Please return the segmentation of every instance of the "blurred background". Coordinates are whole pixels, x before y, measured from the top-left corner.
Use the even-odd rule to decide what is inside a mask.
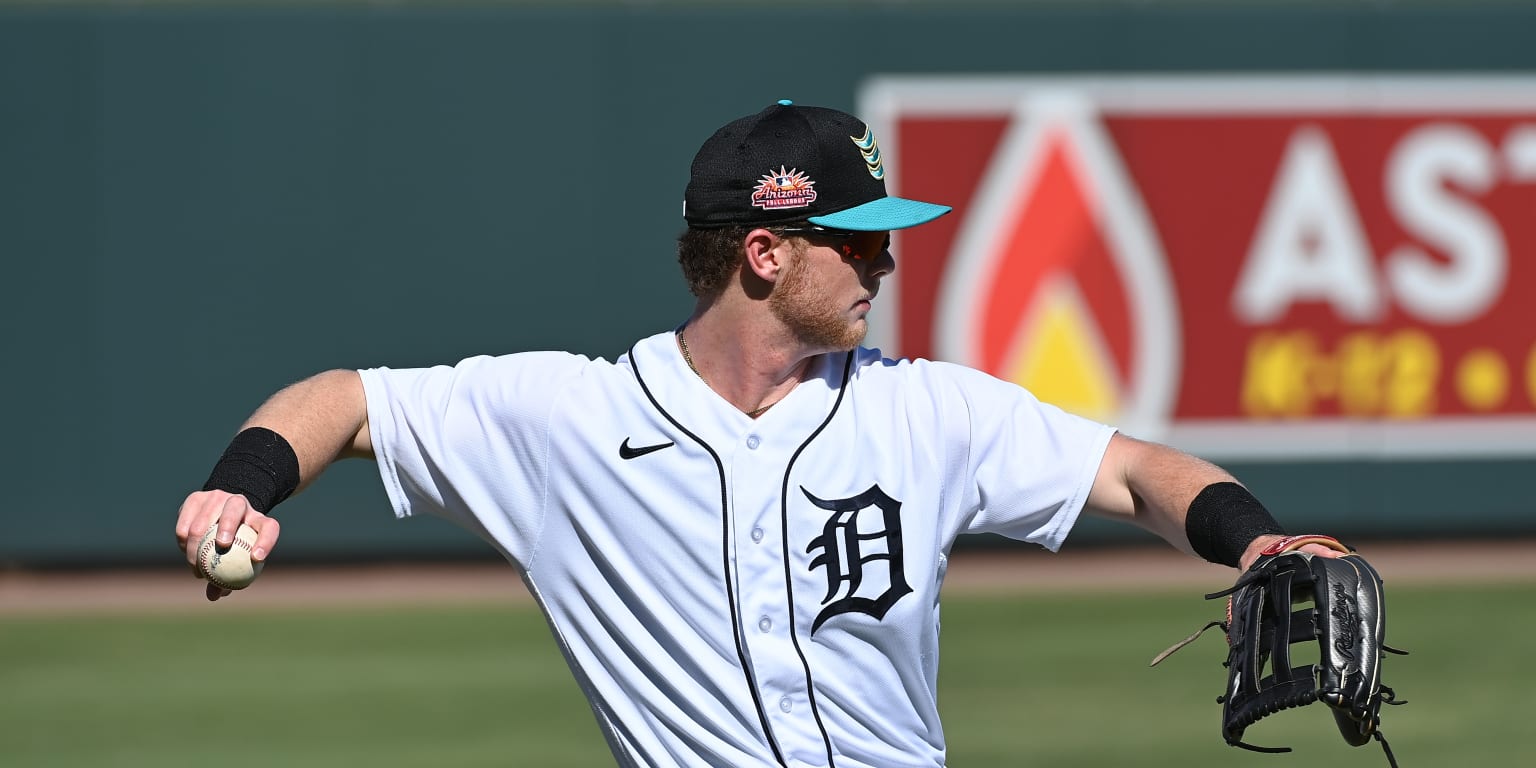
[[[865,113],[881,137],[895,190],[955,204],[956,214],[896,247],[902,267],[871,338],[890,353],[954,358],[1030,384],[1045,396],[1228,464],[1293,527],[1372,537],[1526,535],[1536,521],[1523,481],[1536,467],[1536,232],[1531,231],[1536,9],[1514,2],[421,2],[8,2],[0,3],[0,253],[4,253],[5,479],[16,492],[4,509],[0,563],[25,567],[104,559],[123,565],[163,564],[173,514],[247,414],[274,390],[324,368],[433,365],[475,354],[553,348],[613,359],[635,339],[679,322],[691,307],[673,253],[688,162],[717,126],[783,97]],[[486,546],[433,520],[394,524],[371,465],[339,464],[322,483],[286,505],[283,557],[301,560],[490,556]],[[1052,275],[944,266],[1013,248],[1071,278],[1078,291],[1037,291]],[[1054,156],[1069,180],[1005,188]],[[1079,543],[1137,535],[1090,525]],[[1017,340],[1059,356],[1020,358]],[[1030,219],[1031,201],[1063,202]]]
[[[1293,531],[1326,531],[1385,554],[1402,645],[1417,653],[1388,672],[1414,706],[1392,711],[1403,765],[1522,764],[1531,749],[1525,650],[1536,538],[1536,258],[1536,6],[1516,1],[735,2],[0,1],[0,334],[6,366],[0,476],[14,492],[0,512],[0,765],[193,765],[229,740],[184,724],[263,732],[262,749],[223,755],[225,765],[604,765],[605,752],[536,611],[508,596],[517,579],[505,566],[444,586],[410,610],[378,609],[379,591],[409,593],[391,563],[495,565],[489,546],[437,520],[394,521],[372,464],[348,461],[280,509],[284,539],[260,588],[201,614],[198,585],[180,573],[174,599],[151,597],[182,564],[170,536],[175,513],[248,414],[271,392],[322,369],[447,364],[471,355],[554,348],[614,359],[636,339],[679,323],[692,307],[673,255],[689,161],[715,127],[783,98],[858,112],[877,132],[894,192],[955,205],[955,214],[895,239],[899,270],[879,299],[870,341],[891,354],[953,359],[1019,382],[1063,406],[1216,460],[1236,472]],[[1211,616],[1197,594],[1231,576],[1190,570],[1160,598],[1055,595],[1062,582],[1120,583],[1140,533],[1087,522],[1067,550],[1107,554],[1032,596],[995,598],[980,570],[949,609],[945,694],[957,765],[1017,765],[1021,730],[1058,736],[1030,747],[1048,766],[1272,764],[1219,744],[1214,643],[1143,679],[1127,671]],[[249,675],[233,687],[244,708],[208,704],[204,669],[224,669],[236,655]],[[1374,763],[1323,733],[1307,758],[1313,766]],[[1461,644],[1492,614],[1512,625],[1474,660]],[[1105,736],[1107,701],[1138,702],[1135,717]],[[1019,666],[1013,623],[1046,668]],[[1459,540],[1434,571],[1418,556],[1446,539]],[[323,584],[340,584],[326,611],[303,613]],[[1006,544],[977,538],[959,546],[988,555]],[[344,580],[305,567],[357,565]],[[79,577],[77,565],[122,568]]]

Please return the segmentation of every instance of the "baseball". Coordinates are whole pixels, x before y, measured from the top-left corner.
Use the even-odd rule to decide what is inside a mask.
[[[257,531],[245,524],[240,524],[231,547],[221,552],[216,544],[217,524],[216,519],[204,534],[199,544],[198,555],[199,564],[208,581],[224,589],[235,590],[243,589],[252,583],[262,570],[262,563],[251,561],[251,550],[257,538]]]

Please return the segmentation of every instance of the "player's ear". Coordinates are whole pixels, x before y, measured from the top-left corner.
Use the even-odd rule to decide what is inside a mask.
[[[769,283],[775,282],[794,248],[789,239],[775,234],[767,229],[759,228],[748,232],[743,242],[746,271]]]

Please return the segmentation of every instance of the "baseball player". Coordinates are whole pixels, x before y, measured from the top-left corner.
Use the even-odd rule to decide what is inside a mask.
[[[221,544],[244,522],[260,532],[252,555],[263,561],[279,538],[271,509],[343,456],[374,458],[396,516],[441,515],[489,541],[517,568],[540,605],[619,765],[892,768],[945,765],[945,741],[937,710],[938,602],[949,550],[960,534],[992,532],[1057,550],[1084,511],[1140,525],[1187,552],[1236,567],[1248,565],[1283,530],[1253,496],[1218,466],[1045,405],[1020,387],[954,364],[890,359],[860,345],[883,278],[895,269],[888,232],[935,220],[950,208],[886,195],[879,143],[864,122],[843,112],[782,101],[723,126],[704,143],[692,163],[677,254],[697,306],[683,324],[637,341],[613,362],[561,352],[525,352],[430,368],[327,371],[278,392],[256,410],[218,461],[204,489],[187,496],[175,530],[191,562],[199,533],[216,519]]]

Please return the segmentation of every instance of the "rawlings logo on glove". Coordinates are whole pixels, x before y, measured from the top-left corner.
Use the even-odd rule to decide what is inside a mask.
[[[1151,660],[1153,666],[1212,627],[1221,626],[1228,635],[1228,691],[1217,699],[1223,705],[1222,732],[1227,744],[1259,752],[1287,752],[1291,749],[1259,747],[1243,742],[1244,729],[1272,713],[1321,701],[1332,710],[1341,734],[1350,745],[1360,746],[1374,738],[1380,743],[1392,768],[1397,768],[1394,754],[1381,734],[1379,713],[1382,704],[1399,704],[1392,689],[1381,684],[1380,667],[1384,652],[1405,653],[1386,645],[1382,579],[1366,561],[1332,538],[1320,536],[1294,536],[1272,543],[1230,589],[1206,595],[1207,599],[1228,596],[1227,621],[1214,621]],[[1321,654],[1317,664],[1291,666],[1291,644],[1316,643]],[[1335,559],[1297,551],[1308,544],[1320,544],[1346,554]]]

